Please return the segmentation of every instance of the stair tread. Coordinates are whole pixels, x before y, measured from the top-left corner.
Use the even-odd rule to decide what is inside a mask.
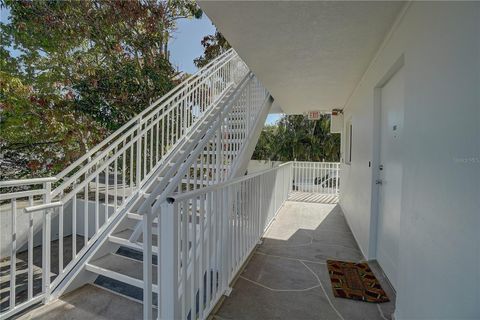
[[[113,233],[112,236],[114,237],[126,240],[129,240],[130,236],[132,235],[134,231],[131,229],[126,229]],[[153,246],[157,246],[157,239],[158,239],[157,235],[153,234],[152,235],[152,244]],[[135,243],[141,246],[143,245],[143,234],[141,234],[137,242]]]
[[[113,233],[112,236],[119,238],[125,239],[129,239],[133,232],[133,230],[131,229],[123,229],[125,230],[118,231]]]
[[[138,221],[142,221],[143,219],[143,215],[142,215],[137,212],[128,212],[127,215],[128,218],[134,220]],[[157,220],[156,216],[153,222],[154,222],[154,226],[156,226],[156,223],[158,219]]]
[[[89,263],[89,265],[113,272],[138,280],[143,280],[143,263],[140,261],[115,254],[108,254],[104,256]],[[157,277],[157,268],[154,264],[152,267],[152,276],[155,284]],[[101,274],[107,277],[113,278],[117,280],[116,276],[108,272],[102,272]]]

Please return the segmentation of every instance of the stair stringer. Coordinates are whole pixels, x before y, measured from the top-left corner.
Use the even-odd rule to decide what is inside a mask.
[[[153,197],[149,193],[163,184],[164,198],[173,188],[178,185],[178,175],[182,176],[202,151],[204,147],[222,124],[223,119],[228,115],[237,96],[237,92],[241,92],[244,83],[248,83],[253,77],[251,73],[242,80],[238,86],[227,92],[223,99],[219,103],[218,108],[212,108],[212,117],[206,116],[199,128],[204,128],[193,135],[186,135],[186,144],[179,144],[178,148],[164,164],[163,168],[158,168],[145,185],[135,196],[135,197],[114,220],[109,224],[109,228],[103,232],[92,248],[90,252],[83,257],[75,267],[75,271],[68,275],[54,293],[53,297],[58,297],[63,294],[71,291],[85,284],[94,282],[100,273],[86,269],[97,259],[117,251],[123,245],[110,241],[110,236],[126,227],[139,226],[143,223],[128,217],[134,212],[140,212],[139,207]],[[232,162],[227,179],[232,178],[235,173],[241,171],[242,167],[237,163],[248,161],[254,148],[264,122],[272,103],[272,98],[267,94],[258,112],[253,126],[243,144]],[[181,149],[187,145],[188,149]],[[169,165],[173,161],[175,166]],[[163,177],[160,181],[157,177]],[[161,201],[159,196],[156,200]]]
[[[217,105],[209,110],[203,115],[204,119],[200,121],[191,129],[191,133],[182,138],[184,141],[179,142],[168,156],[161,163],[150,177],[125,206],[122,210],[112,217],[112,220],[101,234],[97,236],[96,240],[84,254],[82,258],[78,261],[51,292],[49,301],[55,300],[61,296],[78,288],[85,284],[94,282],[98,275],[86,270],[85,267],[89,262],[107,254],[115,252],[122,246],[109,242],[109,237],[114,231],[122,228],[131,223],[127,215],[137,204],[141,205],[146,199],[144,196],[145,192],[160,183],[163,183],[166,188],[169,185],[171,178],[166,181],[158,181],[159,176],[170,172],[176,168],[171,166],[172,161],[177,163],[177,167],[181,165],[186,157],[192,150],[182,150],[187,147],[189,142],[196,137],[202,137],[211,126],[215,123],[218,113],[223,112],[223,105],[228,104],[231,97],[236,93],[237,86],[226,91],[223,97],[219,99]],[[203,126],[204,130],[196,131]],[[135,226],[141,226],[141,221]],[[205,127],[205,121],[209,123]]]
[[[247,143],[243,145],[240,153],[237,157],[235,164],[232,169],[230,178],[234,178],[239,177],[245,175],[249,162],[252,156],[268,115],[274,100],[272,96],[266,99],[261,111],[258,115],[257,119],[248,137]]]

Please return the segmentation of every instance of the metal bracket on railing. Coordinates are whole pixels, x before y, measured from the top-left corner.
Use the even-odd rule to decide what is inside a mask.
[[[33,212],[40,211],[57,207],[63,206],[63,202],[53,202],[51,203],[44,204],[33,206],[27,207],[23,210],[27,213]]]
[[[225,289],[224,296],[229,297],[232,292],[233,289],[230,287],[228,287]]]

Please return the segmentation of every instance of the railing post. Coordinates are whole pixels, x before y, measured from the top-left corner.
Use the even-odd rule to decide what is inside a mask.
[[[222,272],[221,279],[220,287],[222,291],[226,289],[228,285],[228,277],[229,273],[228,270],[228,266],[229,258],[228,260],[229,252],[229,247],[230,243],[228,238],[229,222],[229,215],[230,213],[228,209],[228,188],[221,188],[221,208],[222,208],[220,212],[222,216],[221,221],[222,221],[221,228],[221,240],[222,238],[221,247],[221,255],[222,253],[221,262],[222,266],[221,271]]]
[[[292,162],[290,165],[290,171],[289,188],[289,192],[293,192],[293,187],[294,171],[294,165]]]
[[[141,147],[142,143],[141,130],[141,119],[137,119],[137,135],[136,164],[136,189],[140,189],[141,173]],[[108,177],[105,178],[108,179]]]
[[[340,174],[340,163],[336,163],[336,178],[335,185],[336,193],[338,196],[339,192],[339,188]]]
[[[260,187],[258,191],[259,191],[259,206],[258,225],[258,236],[260,241],[263,231],[262,223],[264,211],[263,203],[264,183],[263,175],[262,175],[260,176],[259,177],[259,185]]]
[[[10,268],[10,299],[9,308],[12,309],[15,307],[16,299],[15,301],[16,295],[16,267],[17,237],[16,227],[17,215],[17,199],[13,198],[11,201],[11,245]]]
[[[143,226],[143,318],[146,320],[152,319],[152,280],[153,282],[152,273],[152,225],[153,219],[151,210],[148,212],[143,214],[143,220],[142,218]]]
[[[251,88],[250,83],[249,83],[247,91],[247,103],[246,110],[247,128],[246,127],[248,133],[249,132],[251,128],[251,118],[250,111],[252,98],[251,95]]]
[[[158,273],[158,288],[159,286],[158,303],[160,316],[159,318],[163,320],[176,319],[180,318],[180,311],[178,297],[178,240],[179,216],[177,212],[177,204],[164,201],[161,205],[158,221],[159,225],[158,229],[160,233],[159,236],[159,244],[160,251],[158,255]],[[183,212],[183,219],[184,223],[188,223],[187,212]],[[183,268],[187,268],[186,261],[184,261]]]
[[[44,210],[43,221],[42,244],[42,285],[45,296],[44,301],[48,303],[50,291],[50,270],[51,262],[50,258],[51,226],[51,209]],[[47,204],[51,202],[51,182],[45,182],[44,185],[45,192],[44,199],[44,204]]]
[[[222,141],[222,136],[221,138],[222,132],[221,127],[219,127],[218,130],[216,140],[216,153],[215,157],[216,173],[216,183],[220,183],[221,179],[221,169],[222,171],[221,162],[221,150],[223,146],[221,145]]]
[[[271,217],[273,218],[275,215],[276,210],[277,206],[278,196],[278,186],[279,178],[277,172],[274,170],[273,170],[270,172],[272,177],[272,184],[273,198],[272,213]]]

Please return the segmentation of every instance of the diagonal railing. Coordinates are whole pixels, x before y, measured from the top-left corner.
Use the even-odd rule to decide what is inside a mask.
[[[258,79],[252,74],[248,74],[230,97],[222,112],[218,114],[214,123],[198,142],[196,146],[182,163],[173,168],[164,179],[169,182],[165,188],[161,183],[153,191],[138,211],[143,214],[143,227],[144,303],[144,319],[150,319],[152,308],[152,230],[157,224],[152,221],[160,219],[163,205],[168,197],[174,194],[180,194],[212,185],[217,185],[232,178],[236,174],[233,169],[236,162],[242,160],[242,152],[251,138],[251,131],[263,109],[269,107],[270,96]],[[189,218],[193,229],[197,217],[194,215]],[[165,253],[156,253],[163,258]]]
[[[203,119],[205,114],[234,86],[238,84],[249,71],[234,50],[229,50],[190,77],[128,122],[102,142],[54,177],[50,178],[0,182],[0,199],[2,223],[8,220],[8,237],[2,238],[2,263],[9,264],[9,297],[2,296],[1,316],[12,315],[37,302],[48,299],[50,292],[70,270],[112,220],[129,204],[131,199],[141,191],[143,186],[157,169],[167,162],[172,152]],[[27,280],[19,285],[16,275],[20,272],[27,272]],[[27,191],[11,191],[12,188],[27,187]],[[2,286],[7,280],[2,277]],[[18,261],[22,261],[19,271]],[[38,237],[40,230],[43,236]],[[38,255],[42,263],[38,263]]]

